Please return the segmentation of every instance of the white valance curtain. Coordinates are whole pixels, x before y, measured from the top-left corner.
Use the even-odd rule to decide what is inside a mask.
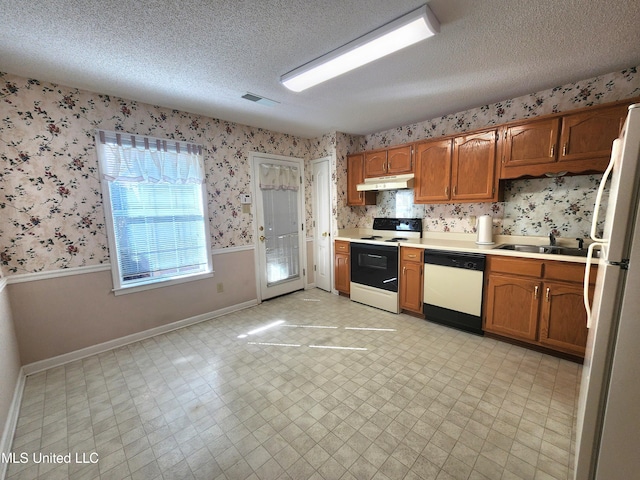
[[[102,163],[102,175],[105,180],[110,181],[145,183],[192,184],[204,184],[204,172],[202,146],[183,142],[104,131],[100,130],[98,134],[99,141],[103,144],[105,157]]]
[[[261,190],[285,190],[298,191],[300,183],[300,176],[298,167],[272,164],[261,163],[260,166],[260,174],[259,185]]]

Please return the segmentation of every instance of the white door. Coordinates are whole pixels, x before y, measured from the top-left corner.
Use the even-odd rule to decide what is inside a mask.
[[[304,247],[303,216],[303,202],[304,194],[302,180],[303,173],[303,160],[287,157],[263,154],[252,154],[253,168],[254,196],[256,200],[256,212],[257,264],[259,293],[262,300],[292,292],[304,288],[304,258],[306,258]]]
[[[330,159],[327,157],[312,161],[313,169],[313,208],[315,221],[314,236],[314,250],[315,282],[317,287],[326,291],[331,291],[332,280],[331,243],[331,214],[330,191]]]

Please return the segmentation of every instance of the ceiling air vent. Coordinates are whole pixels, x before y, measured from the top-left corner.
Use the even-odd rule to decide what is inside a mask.
[[[255,94],[250,93],[246,93],[246,94],[242,96],[242,98],[262,105],[269,106],[273,106],[278,104],[281,103]]]

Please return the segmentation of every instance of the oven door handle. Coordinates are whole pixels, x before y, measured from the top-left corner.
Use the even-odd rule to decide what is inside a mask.
[[[382,283],[389,283],[397,280],[397,277],[395,277],[393,278],[387,279],[382,281]]]
[[[369,254],[365,254],[369,257],[373,258],[377,258],[379,259],[384,257],[380,255]]]

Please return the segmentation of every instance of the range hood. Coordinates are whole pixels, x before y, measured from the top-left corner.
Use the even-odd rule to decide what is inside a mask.
[[[357,191],[369,191],[392,190],[413,188],[414,180],[414,174],[404,174],[402,175],[388,176],[382,177],[366,178],[363,183],[357,185],[356,187]]]

